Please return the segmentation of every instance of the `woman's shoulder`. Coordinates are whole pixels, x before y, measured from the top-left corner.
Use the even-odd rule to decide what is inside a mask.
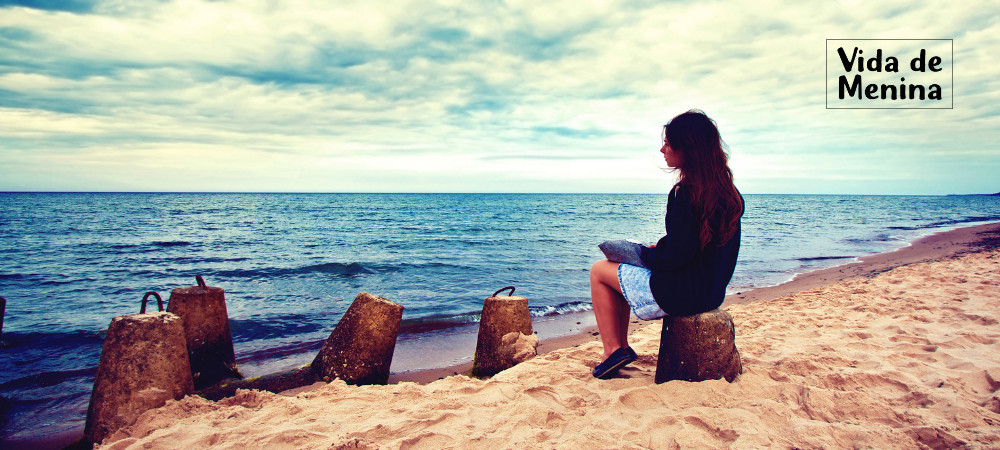
[[[689,186],[684,186],[679,182],[672,187],[669,195],[668,200],[672,202],[675,199],[679,199],[686,202],[690,201],[691,195],[692,197],[693,188]]]
[[[684,186],[679,183],[671,187],[667,205],[668,212],[671,210],[691,210],[693,207],[693,200],[692,196],[693,189],[689,186]]]

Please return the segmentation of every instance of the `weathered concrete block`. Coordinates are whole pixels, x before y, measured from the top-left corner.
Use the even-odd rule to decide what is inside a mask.
[[[481,316],[473,368],[473,374],[480,376],[491,376],[535,355],[525,355],[526,349],[522,344],[519,360],[515,360],[515,356],[519,351],[512,345],[518,340],[520,335],[533,336],[531,321],[527,298],[516,296],[499,296],[495,295],[485,299]],[[507,338],[508,342],[506,345],[503,339],[511,333],[516,333]],[[536,337],[534,346],[538,346]]]
[[[145,411],[162,406],[168,399],[180,399],[195,392],[182,321],[177,315],[165,312],[116,316],[109,327],[100,358],[88,411],[84,435],[87,441],[98,443],[118,429],[129,424]]]
[[[386,384],[389,376],[392,358],[404,307],[381,297],[363,291],[357,297],[332,332],[312,363],[312,367],[320,378],[324,378],[328,381],[337,378],[354,385],[376,384]]]
[[[673,380],[698,381],[724,378],[731,383],[742,371],[741,359],[735,344],[735,332],[733,320],[730,314],[724,310],[717,309],[707,312],[690,316],[668,316],[664,318],[655,378],[657,384]]]
[[[196,387],[200,388],[228,378],[242,378],[237,369],[223,288],[200,285],[189,287],[179,288],[172,290],[166,311],[179,315],[183,321],[187,346]],[[204,284],[199,276],[199,284]]]

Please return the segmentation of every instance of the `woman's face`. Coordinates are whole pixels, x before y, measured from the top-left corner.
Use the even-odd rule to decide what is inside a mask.
[[[680,165],[681,159],[679,154],[673,151],[668,141],[665,138],[663,141],[663,145],[660,150],[663,155],[668,167],[672,168],[676,168]]]

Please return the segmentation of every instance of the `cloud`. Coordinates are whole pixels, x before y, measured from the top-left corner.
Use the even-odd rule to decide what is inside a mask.
[[[63,11],[77,13],[87,13],[93,11],[97,1],[87,0],[0,0],[0,7],[19,6],[41,10],[58,11]]]
[[[232,191],[458,191],[665,192],[672,178],[653,168],[662,122],[689,108],[700,108],[716,119],[733,153],[733,166],[744,192],[941,193],[1000,190],[984,171],[998,166],[1000,83],[996,79],[999,25],[988,19],[1000,12],[999,6],[930,2],[919,5],[890,3],[706,2],[419,2],[219,1],[182,0],[158,2],[0,2],[0,184],[0,190],[47,189],[93,190],[108,186],[132,190],[177,190],[128,168],[178,169],[176,162],[198,157],[201,163],[189,183],[190,189]],[[955,38],[955,110],[933,111],[826,110],[825,105],[826,38]],[[513,182],[498,184],[482,182],[497,171]],[[938,180],[931,191],[920,186],[921,180]],[[54,172],[73,182],[55,182]]]

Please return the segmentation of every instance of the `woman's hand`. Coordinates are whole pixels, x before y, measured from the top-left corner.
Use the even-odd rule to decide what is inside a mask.
[[[648,248],[655,248],[656,246],[655,242],[654,244],[649,245]]]

